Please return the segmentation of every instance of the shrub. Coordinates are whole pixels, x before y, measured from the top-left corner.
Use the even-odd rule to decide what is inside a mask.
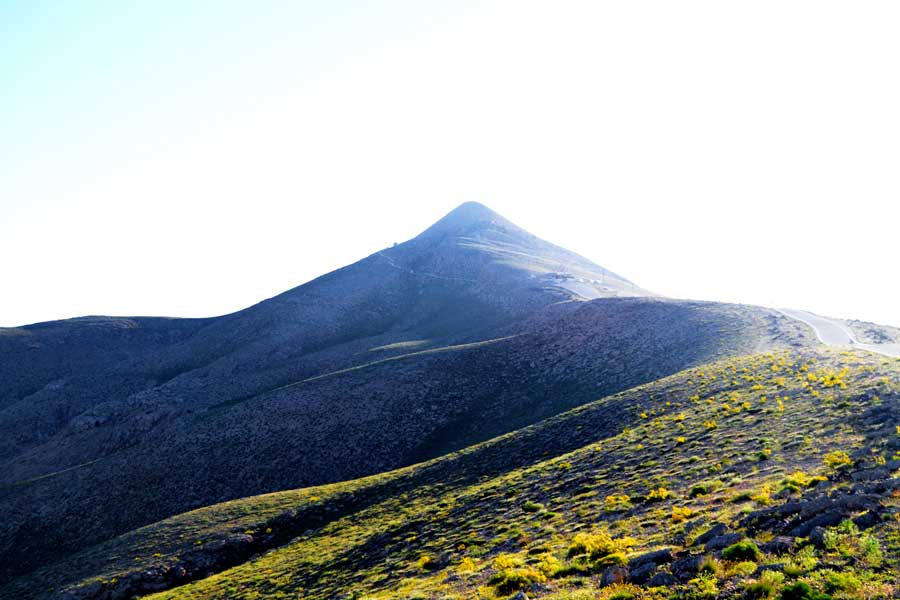
[[[587,565],[582,561],[578,561],[576,562],[567,563],[558,568],[548,576],[552,578],[564,578],[579,575],[587,575],[590,571]]]
[[[837,470],[853,464],[852,460],[846,452],[842,451],[834,451],[824,454],[823,459],[824,463],[831,469]]]
[[[757,570],[757,563],[753,561],[742,561],[736,563],[731,567],[730,572],[731,574],[743,576],[750,576]]]
[[[461,561],[457,568],[461,572],[471,572],[475,570],[475,563],[473,559],[469,557],[464,557]]]
[[[804,488],[809,488],[814,487],[820,483],[828,479],[823,476],[809,476],[803,472],[798,470],[781,480],[782,489],[786,489],[795,493],[800,491]]]
[[[714,557],[706,557],[700,565],[697,572],[701,575],[712,576],[717,576],[722,574],[722,568],[719,562]]]
[[[632,584],[622,583],[614,583],[600,593],[597,600],[633,600],[642,596],[642,589]]]
[[[723,558],[732,561],[752,561],[757,562],[761,556],[761,552],[754,542],[748,540],[735,543],[723,550]]]
[[[784,587],[780,596],[780,600],[833,600],[830,595],[813,590],[811,586],[805,582],[798,582]]]
[[[671,518],[674,523],[680,523],[693,517],[696,516],[696,512],[688,507],[681,507],[673,506],[672,511]]]
[[[700,496],[707,495],[709,492],[709,487],[703,484],[699,484],[692,487],[689,492],[689,497],[694,498]]]
[[[632,507],[631,498],[625,494],[614,494],[606,497],[604,501],[604,506],[605,510],[612,512],[628,510]]]
[[[717,597],[719,593],[718,583],[715,576],[701,573],[698,577],[690,580],[689,582],[693,587],[693,597],[701,599],[712,599]]]
[[[591,559],[595,560],[620,552],[624,553],[629,551],[636,543],[635,539],[628,537],[624,537],[613,539],[606,531],[600,531],[592,534],[582,533],[576,534],[568,550],[569,557],[585,554]]]
[[[746,586],[745,590],[745,594],[748,598],[756,600],[762,599],[773,598],[784,579],[784,575],[776,571],[764,571],[756,581]]]
[[[544,505],[542,504],[529,501],[526,501],[522,506],[523,511],[527,513],[536,513],[544,510]]]
[[[667,499],[672,496],[672,493],[664,487],[659,487],[651,490],[647,496],[647,502],[656,502],[663,501]]]
[[[819,573],[823,578],[826,592],[830,593],[839,592],[853,592],[858,591],[862,584],[861,580],[852,572],[848,571],[841,572],[837,572],[830,570],[824,570]]]
[[[627,562],[627,558],[624,552],[614,552],[598,559],[595,566],[598,567],[606,567],[616,565],[625,565]]]
[[[517,591],[528,587],[535,583],[541,583],[546,581],[546,576],[538,570],[530,567],[518,567],[514,568],[505,568],[497,572],[490,578],[489,583],[494,586],[498,595],[509,595]]]
[[[417,562],[417,566],[422,570],[433,570],[438,567],[438,563],[435,557],[431,555],[425,554],[420,557]]]

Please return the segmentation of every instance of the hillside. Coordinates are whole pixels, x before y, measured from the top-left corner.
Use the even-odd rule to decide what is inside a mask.
[[[413,464],[537,422],[588,401],[722,357],[814,343],[808,328],[775,312],[754,307],[661,299],[603,268],[528,233],[478,203],[463,204],[416,237],[237,313],[209,319],[175,319],[95,317],[0,330],[0,511],[0,582],[126,531],[195,508],[250,495],[353,479]]]
[[[111,540],[2,589],[3,597],[123,598],[160,592],[147,598],[501,598],[524,590],[528,597],[559,599],[692,597],[876,598],[896,595],[900,541],[897,509],[900,394],[900,362],[863,352],[796,350],[736,357],[687,370],[604,398],[495,439],[422,464],[355,481],[244,499],[187,513]]]

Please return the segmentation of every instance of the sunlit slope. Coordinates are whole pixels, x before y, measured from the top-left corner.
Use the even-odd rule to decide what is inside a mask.
[[[841,585],[882,589],[893,584],[898,552],[894,470],[900,400],[900,363],[867,354],[805,351],[736,358],[697,368],[594,402],[531,427],[429,463],[347,484],[255,497],[189,513],[113,540],[3,590],[21,597],[48,595],[48,587],[84,598],[127,597],[174,585],[153,598],[329,598],[353,595],[384,597],[502,597],[524,588],[530,597],[548,597],[576,588],[591,589],[616,578],[635,586],[636,595],[652,595],[651,586],[664,585],[692,597],[741,596],[754,582],[779,588],[799,580],[832,592]],[[806,544],[817,524],[828,527],[855,517],[864,533],[829,533],[829,543],[846,545],[843,551]],[[734,549],[723,558],[722,551],[747,536],[763,551],[736,558]],[[760,564],[790,563],[781,583],[756,571]],[[830,573],[851,569],[858,582],[829,582]],[[691,543],[715,521],[721,524],[697,544]],[[650,559],[636,557],[660,548],[670,549]],[[596,533],[605,530],[620,541],[610,543]],[[183,586],[179,583],[216,573]]]
[[[114,396],[102,425],[46,442],[57,456],[89,450],[75,463],[62,462],[56,471],[29,471],[30,460],[55,462],[37,449],[15,463],[24,471],[7,470],[8,486],[0,488],[0,505],[11,518],[0,523],[0,574],[19,574],[119,534],[187,510],[240,497],[361,477],[429,459],[528,425],[597,398],[725,356],[806,343],[802,324],[765,309],[735,305],[642,298],[614,298],[552,305],[519,322],[485,332],[487,337],[448,343],[431,340],[413,348],[395,346],[384,349],[375,340],[363,345],[332,367],[313,370],[261,392],[237,397],[230,394],[205,396],[216,377],[197,375],[195,392],[165,392],[161,405],[148,398],[134,403]],[[221,373],[235,388],[241,385],[245,366],[230,374]]]

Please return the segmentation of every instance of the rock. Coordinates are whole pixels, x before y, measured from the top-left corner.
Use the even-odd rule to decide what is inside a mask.
[[[696,538],[692,544],[697,546],[702,545],[714,538],[723,535],[727,532],[727,527],[721,523],[714,523],[710,529]]]
[[[656,565],[658,565],[672,562],[673,557],[670,549],[667,548],[643,554],[629,560],[628,565],[629,570],[637,569],[637,568],[649,563]]]
[[[527,595],[522,591],[518,591],[514,596],[512,596],[511,600],[529,600]]]
[[[704,559],[703,555],[692,555],[680,559],[672,563],[670,567],[673,575],[681,582],[685,582],[695,576]]]
[[[647,584],[650,587],[662,587],[671,588],[679,583],[675,576],[670,573],[662,571],[658,573],[651,578]]]
[[[826,527],[838,525],[845,519],[845,515],[841,512],[826,512],[806,521],[788,532],[788,535],[795,537],[804,537],[809,536],[812,530],[817,527]]]
[[[760,546],[760,550],[766,553],[781,555],[791,552],[796,547],[796,542],[793,537],[785,536],[777,536],[770,541]]]
[[[721,550],[740,541],[744,538],[743,534],[737,533],[733,533],[729,534],[726,534],[714,537],[705,543],[705,550],[709,552]]]
[[[870,481],[890,478],[891,472],[892,471],[885,466],[852,472],[850,476],[853,481]]]
[[[640,584],[646,583],[655,572],[657,568],[656,564],[652,562],[646,562],[631,571],[629,568],[629,574],[628,579],[631,583]]]
[[[814,527],[809,534],[809,541],[815,546],[820,548],[824,547],[825,539],[825,529],[822,527]]]
[[[602,572],[600,583],[601,586],[608,586],[617,583],[624,583],[628,577],[628,571],[625,567],[616,565],[609,567]]]
[[[881,520],[879,515],[872,511],[867,511],[852,519],[853,523],[860,529],[867,529],[873,527]]]
[[[758,566],[753,575],[753,576],[758,578],[760,575],[766,571],[770,571],[783,572],[784,568],[784,563],[775,563],[771,564],[762,565]]]

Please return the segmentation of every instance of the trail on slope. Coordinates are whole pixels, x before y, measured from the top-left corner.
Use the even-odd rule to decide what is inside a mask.
[[[859,348],[890,357],[900,357],[900,344],[868,344],[860,342],[846,325],[838,321],[817,315],[807,311],[791,309],[778,309],[782,314],[806,324],[812,328],[821,342],[829,346]]]

